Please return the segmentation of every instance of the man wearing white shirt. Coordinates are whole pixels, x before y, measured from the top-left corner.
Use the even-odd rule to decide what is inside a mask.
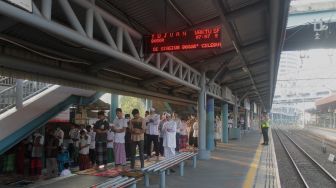
[[[113,125],[112,129],[115,133],[113,149],[114,147],[114,154],[115,164],[118,165],[125,165],[126,163],[125,141],[125,136],[126,128],[128,127],[127,122],[127,118],[126,120],[123,116],[122,110],[121,108],[117,108],[116,111],[116,115],[117,115],[113,122],[114,127]]]
[[[86,129],[85,131],[84,129],[80,131],[79,149],[79,168],[80,170],[84,170],[90,168],[89,150],[89,147],[91,143],[91,137],[86,133]]]
[[[151,156],[151,152],[152,154],[151,147],[152,141],[154,145],[154,149],[157,161],[159,158],[159,145],[158,141],[159,137],[159,131],[158,129],[160,121],[160,115],[155,113],[155,109],[151,107],[150,111],[150,115],[146,117],[148,122],[147,124],[149,136],[147,146],[147,152],[148,160]]]
[[[175,150],[178,152],[180,148],[180,142],[179,144],[180,138],[180,134],[181,122],[180,118],[179,118],[177,113],[175,111],[173,114],[173,121],[177,122],[176,123],[177,128],[176,129],[176,146]]]
[[[164,149],[164,153],[165,159],[167,159],[175,156],[176,140],[176,132],[177,126],[175,121],[171,119],[171,115],[168,113],[166,113],[166,120],[167,120],[163,125],[162,130],[164,133],[163,143]]]
[[[95,140],[96,132],[93,131],[93,126],[89,125],[86,126],[87,133],[91,138],[91,140],[89,148],[89,156],[91,163],[92,167],[95,163]]]
[[[198,118],[195,123],[194,121],[193,127],[193,131],[194,129],[193,134],[193,143],[195,148],[199,147],[198,146],[198,139],[199,127]]]

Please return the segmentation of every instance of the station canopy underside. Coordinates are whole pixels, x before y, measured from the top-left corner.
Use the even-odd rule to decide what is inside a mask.
[[[0,39],[1,55],[0,60],[1,74],[84,88],[104,89],[130,95],[156,97],[173,101],[196,103],[200,86],[201,73],[205,70],[208,84],[207,93],[217,99],[233,102],[233,95],[239,98],[247,96],[250,100],[262,105],[270,110],[277,76],[278,65],[288,13],[289,1],[277,0],[216,0],[212,1],[196,0],[150,0],[146,1],[132,0],[123,1],[115,0],[96,0],[94,5],[89,1],[72,0],[66,1],[43,1],[33,0],[33,14],[18,8],[4,1],[0,1]],[[188,51],[154,54],[143,54],[141,49],[142,43],[142,36],[154,33],[172,32],[211,27],[220,25],[223,29],[222,48],[218,49]]]

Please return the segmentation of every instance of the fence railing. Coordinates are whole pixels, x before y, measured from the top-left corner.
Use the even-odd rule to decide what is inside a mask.
[[[11,77],[0,76],[0,86],[12,86],[16,84],[16,79]]]
[[[12,86],[1,91],[0,92],[0,114],[11,108],[16,106],[17,98],[18,98],[17,93],[18,89],[18,85],[12,85]],[[51,86],[51,84],[44,83],[32,81],[25,80],[19,87],[22,87],[22,101],[24,101],[39,93],[43,91]]]

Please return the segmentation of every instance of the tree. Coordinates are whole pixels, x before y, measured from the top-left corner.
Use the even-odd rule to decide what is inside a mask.
[[[120,104],[122,109],[125,115],[126,114],[131,114],[132,110],[135,108],[137,108],[139,111],[141,116],[143,117],[145,113],[145,105],[141,99],[139,98],[127,96],[121,96],[120,100]]]

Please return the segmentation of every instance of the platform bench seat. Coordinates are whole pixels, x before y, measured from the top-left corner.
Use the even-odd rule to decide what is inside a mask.
[[[96,185],[91,186],[91,188],[136,188],[136,179],[134,178],[120,176],[116,176],[118,177],[108,179],[108,180],[103,182]]]
[[[160,176],[160,188],[164,188],[165,186],[165,177],[166,173],[169,174],[169,169],[174,166],[179,165],[179,170],[180,176],[184,176],[184,165],[185,161],[191,158],[193,159],[193,168],[196,168],[196,161],[197,153],[191,152],[182,152],[169,159],[165,159],[157,163],[156,163],[144,168],[142,168],[142,172],[144,173],[144,182],[146,187],[149,187],[149,174],[158,173]]]

